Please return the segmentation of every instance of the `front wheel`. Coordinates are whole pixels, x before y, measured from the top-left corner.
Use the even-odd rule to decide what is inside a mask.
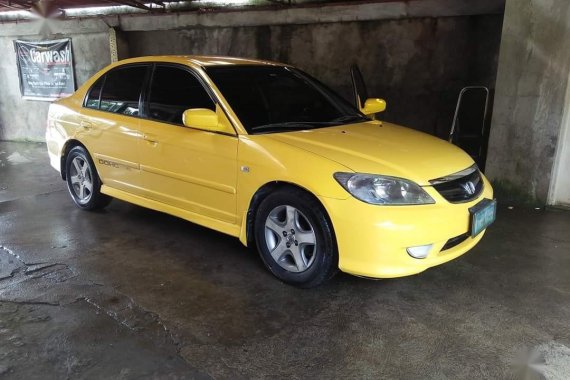
[[[338,256],[332,226],[322,206],[312,196],[301,190],[293,188],[285,188],[276,191],[265,198],[260,205],[256,213],[254,229],[256,244],[262,259],[269,270],[277,277],[287,283],[301,287],[308,288],[317,286],[334,276],[338,268]]]
[[[108,205],[112,198],[100,192],[101,182],[97,173],[94,165],[87,151],[82,146],[76,146],[69,151],[66,160],[66,180],[69,192],[72,198],[78,207],[87,210],[94,210],[103,208]]]

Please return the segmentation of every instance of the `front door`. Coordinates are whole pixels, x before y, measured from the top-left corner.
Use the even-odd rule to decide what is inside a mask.
[[[356,64],[351,66],[350,73],[351,71],[351,77],[352,81],[354,98],[355,102],[355,106],[361,111],[363,111],[365,103],[368,98],[367,88],[360,70]]]
[[[141,120],[141,131],[144,137],[140,140],[139,147],[141,162],[141,169],[148,198],[207,217],[230,223],[236,223],[237,142],[237,136],[208,132],[183,126],[182,115],[185,110],[192,108],[207,108],[220,111],[196,75],[188,69],[183,67],[157,64],[154,69],[145,104],[146,118]]]

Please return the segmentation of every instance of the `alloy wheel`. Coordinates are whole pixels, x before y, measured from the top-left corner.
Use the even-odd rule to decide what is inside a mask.
[[[295,207],[287,205],[282,205],[274,208],[269,214],[265,222],[265,241],[271,256],[279,266],[288,271],[293,272],[305,272],[313,263],[316,256],[317,245],[316,236],[313,227],[305,215]]]
[[[72,161],[70,173],[70,178],[71,186],[79,202],[83,204],[88,203],[93,193],[93,177],[91,168],[88,162],[83,157],[77,156]]]

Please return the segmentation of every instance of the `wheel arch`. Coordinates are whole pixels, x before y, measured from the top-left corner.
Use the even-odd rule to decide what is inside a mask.
[[[71,150],[72,149],[77,146],[81,146],[82,147],[87,151],[88,151],[84,144],[82,144],[79,140],[73,139],[67,140],[61,152],[60,163],[60,170],[61,176],[63,180],[66,180],[66,167],[65,163],[66,163],[67,156]]]
[[[266,183],[260,187],[258,189],[251,198],[244,220],[244,228],[242,228],[243,233],[240,239],[247,247],[255,247],[254,228],[256,210],[264,199],[270,194],[277,190],[285,188],[293,188],[302,191],[310,196],[321,208],[330,225],[333,236],[332,237],[335,244],[337,244],[334,226],[325,206],[315,194],[306,188],[295,183],[286,181],[279,181],[277,180]]]

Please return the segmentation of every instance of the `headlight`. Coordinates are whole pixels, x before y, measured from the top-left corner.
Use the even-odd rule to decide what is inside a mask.
[[[369,174],[349,173],[343,173],[339,172],[334,174],[334,178],[352,195],[356,198],[367,203],[381,205],[404,205],[431,204],[436,203],[420,186],[413,182],[401,178]]]

